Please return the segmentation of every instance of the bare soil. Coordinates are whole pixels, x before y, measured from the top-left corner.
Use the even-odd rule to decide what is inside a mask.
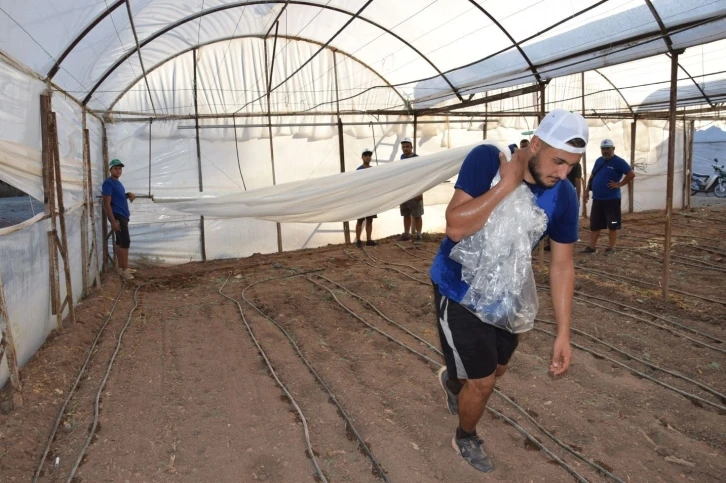
[[[280,254],[140,270],[136,279],[122,286],[117,276],[105,276],[102,290],[86,298],[76,310],[77,323],[52,337],[22,370],[24,405],[13,409],[8,386],[0,394],[0,482],[31,480],[60,408],[120,290],[119,301],[64,414],[38,481],[65,481],[90,435],[97,393],[100,399],[98,424],[73,482],[318,482],[306,443],[303,424],[296,409],[274,380],[244,321],[306,419],[314,456],[329,482],[374,482],[382,479],[354,436],[356,430],[391,482],[453,482],[486,481],[547,482],[573,481],[574,477],[507,422],[487,412],[478,426],[498,470],[486,476],[475,471],[452,451],[451,439],[458,420],[447,412],[435,375],[438,366],[401,346],[399,342],[438,363],[442,359],[434,350],[389,321],[395,322],[437,349],[439,345],[427,272],[442,236],[429,235],[422,246],[388,240],[366,250],[337,246]],[[532,262],[541,287],[538,329],[523,335],[507,374],[497,388],[527,414],[495,394],[489,405],[514,421],[588,481],[609,480],[540,431],[533,420],[571,448],[626,482],[726,481],[726,411],[715,406],[726,407],[726,348],[726,290],[726,209],[710,207],[674,214],[670,298],[662,300],[663,213],[643,213],[626,216],[616,255],[597,254],[576,254],[576,291],[573,313],[574,343],[572,367],[565,376],[554,380],[548,373],[554,330],[554,317],[547,289],[547,263]],[[320,382],[306,366],[285,334],[272,321],[285,330],[354,424],[350,428]],[[105,387],[98,391],[116,347],[118,351]],[[587,220],[582,220],[581,239],[588,239]],[[245,319],[236,304],[219,293],[238,299]],[[264,314],[256,313],[244,296]]]

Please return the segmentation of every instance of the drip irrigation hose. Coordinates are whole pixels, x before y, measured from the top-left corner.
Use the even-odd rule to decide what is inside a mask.
[[[400,270],[393,267],[383,267],[374,265],[369,262],[368,261],[354,256],[346,250],[343,250],[346,255],[355,260],[366,264],[373,268],[375,268],[394,271],[400,274],[405,276],[410,279],[419,283],[430,286],[431,284],[430,282],[421,280],[410,275]]]
[[[323,270],[313,270],[305,272],[296,272],[291,275],[270,278],[255,282],[249,285],[243,290],[241,295],[245,302],[264,318],[275,325],[286,337],[298,355],[311,373],[327,393],[330,399],[336,406],[351,431],[358,441],[361,447],[373,465],[376,473],[384,482],[389,482],[385,472],[378,462],[368,446],[358,432],[349,416],[322,378],[303,355],[298,345],[286,330],[277,322],[268,316],[263,312],[245,296],[246,291],[256,285],[278,279],[311,274],[322,271]],[[252,334],[251,329],[247,323],[240,306],[240,313],[248,326],[251,336]],[[240,305],[236,300],[226,296]],[[311,450],[311,456],[315,460]]]
[[[56,420],[48,438],[45,448],[40,458],[38,466],[31,482],[36,483],[39,477],[46,458],[56,434],[58,428],[65,412],[67,406],[75,392],[86,369],[96,346],[100,338],[110,321],[122,293],[125,287],[125,280],[122,280],[122,284],[114,300],[110,311],[104,322],[99,329],[92,343],[85,360],[78,372],[75,381],[59,410]]]
[[[100,398],[103,390],[109,377],[118,352],[119,352],[124,334],[130,324],[132,316],[138,306],[137,295],[138,291],[146,284],[142,282],[135,290],[133,296],[134,305],[130,311],[126,322],[118,336],[117,344],[108,364],[107,369],[96,394],[94,405],[94,419],[88,436],[85,443],[80,452],[66,480],[66,483],[71,483],[76,472],[81,463],[81,461],[90,445],[97,428],[100,410]]]
[[[373,256],[363,247],[363,252],[372,260],[377,262],[395,266],[399,266],[409,268],[417,272],[417,273],[428,274],[428,273],[410,265],[382,260],[377,258]]]
[[[432,350],[437,351],[437,348],[424,339],[415,334],[406,328],[386,316],[373,304],[363,297],[351,291],[344,286],[321,275],[316,274],[315,276],[327,281],[332,284],[335,285],[345,291],[352,296],[358,299],[371,308],[382,318],[386,320],[386,321],[402,330]]]
[[[722,252],[719,247],[706,246],[690,243],[673,243],[672,246],[677,246],[688,247],[704,251],[726,257],[726,253]],[[622,237],[626,238],[630,238],[644,240],[649,240],[653,237],[648,237],[631,234],[623,234]]]
[[[549,450],[536,439],[513,420],[496,410],[487,406],[487,410],[497,417],[502,419],[511,425],[527,439],[563,467],[564,467],[567,472],[574,476],[579,483],[590,483],[570,466],[560,458]],[[624,483],[624,481],[604,470],[602,470],[617,482]]]
[[[726,395],[725,395],[706,385],[674,371],[669,370],[639,358],[622,350],[611,344],[603,340],[584,331],[571,327],[570,331],[577,333],[603,345],[614,351],[619,353],[626,358],[640,363],[654,370],[660,371],[693,384],[719,398],[721,401],[726,403]],[[535,320],[542,323],[556,326],[555,322],[537,318]],[[719,408],[726,409],[726,405]]]
[[[405,247],[399,244],[400,243],[395,243],[395,245],[409,255],[419,259],[424,260],[430,263],[431,261],[429,258],[417,255],[411,252]]]
[[[696,268],[700,270],[707,270],[726,273],[726,268],[720,268],[711,263],[690,257],[679,256],[671,253],[672,258],[671,263],[675,263]],[[663,257],[657,255],[652,252],[646,252],[647,248],[636,247],[621,247],[620,250],[624,249],[632,253],[662,261]],[[701,264],[691,263],[685,261],[681,261],[681,259],[694,261]]]
[[[710,237],[706,237],[693,235],[689,235],[671,234],[671,237],[680,238],[699,239],[716,242],[720,242],[722,240],[715,239]],[[638,233],[644,233],[653,236],[658,236],[662,237],[665,235],[662,233],[656,233],[645,230],[629,227],[624,228],[630,231],[640,232]]]
[[[260,353],[274,379],[292,405],[295,409],[302,422],[305,440],[308,454],[312,461],[316,473],[323,483],[327,483],[327,479],[319,465],[312,448],[307,421],[302,411],[290,392],[279,378],[265,352],[262,348],[254,334],[242,310],[241,306],[237,300],[223,293],[222,291],[231,276],[231,272],[217,292],[224,297],[236,303],[243,321],[250,337]],[[262,281],[274,280],[296,276],[294,275],[279,277],[273,277]]]
[[[644,378],[661,386],[682,395],[693,402],[697,401],[714,407],[722,411],[726,411],[726,406],[721,405],[684,391],[662,382],[644,373],[630,367],[608,356],[602,354],[573,342],[569,343],[574,347],[615,364],[640,377]],[[547,334],[552,337],[556,337],[556,334],[541,328],[534,326],[533,330]]]
[[[523,408],[496,388],[493,389],[494,394],[502,398],[510,404],[541,431],[559,446],[586,463],[602,474],[620,483],[624,483],[624,481],[604,468],[582,454],[556,437],[535,419]],[[536,440],[536,439],[520,427],[510,419],[505,417],[503,419],[513,426],[541,449],[543,448]],[[376,330],[382,335],[413,353],[420,356],[418,352],[383,331]],[[498,416],[502,414],[487,406],[487,410]],[[353,313],[336,298],[336,302],[344,308],[347,312]],[[431,349],[443,358],[443,354],[439,350],[435,348]],[[557,457],[555,460],[567,468],[570,468]],[[370,266],[380,269],[384,269],[387,267],[380,267],[369,264]],[[434,361],[434,366],[441,367],[440,363]],[[543,449],[549,455],[553,454],[549,450]],[[424,356],[425,360],[431,362],[431,359]],[[356,319],[363,320],[355,314]],[[367,263],[365,260],[357,259],[360,261]],[[374,306],[370,302],[366,302],[371,306]]]
[[[702,347],[714,350],[719,352],[726,353],[726,350],[705,343],[667,327],[637,316],[601,305],[580,297],[573,297],[574,300],[580,301],[611,312],[617,313],[660,329],[664,330],[673,334],[684,338]],[[674,322],[652,313],[645,311],[640,311],[646,314],[666,321],[677,326],[695,333],[720,343],[724,341]],[[609,303],[620,305],[635,310],[639,309],[612,301],[589,295],[576,291],[575,293],[600,300],[604,300]],[[548,287],[539,286],[539,288],[544,290],[549,291]]]
[[[610,278],[616,281],[625,280],[650,286],[661,288],[661,286],[654,283],[620,275],[614,275],[607,272],[575,265],[576,269],[588,272],[599,274],[605,278]],[[704,300],[717,304],[726,305],[726,301],[714,299],[670,288],[671,292]]]
[[[381,330],[364,320],[364,319],[340,302],[333,291],[327,287],[309,277],[306,277],[307,280],[329,292],[337,303],[352,316],[376,332],[384,336],[388,336],[385,332]],[[437,367],[441,367],[440,363],[419,352],[394,338],[389,338],[394,342],[399,345],[410,350],[418,356]]]

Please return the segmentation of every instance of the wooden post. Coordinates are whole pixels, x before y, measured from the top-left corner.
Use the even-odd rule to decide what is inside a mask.
[[[89,151],[88,146],[86,110],[82,110],[82,132],[83,136],[82,157],[83,202],[81,220],[80,218],[81,232],[81,255],[82,265],[81,269],[82,277],[82,297],[85,298],[88,294],[89,287],[87,261],[89,256],[88,237],[88,213],[89,205],[88,200],[89,192],[88,185],[87,168]]]
[[[2,338],[0,342],[2,351],[7,357],[7,362],[11,385],[16,393],[13,396],[13,403],[15,407],[23,406],[22,385],[19,374],[16,349],[13,336],[11,323],[7,307],[1,275],[0,276],[0,335]],[[0,354],[0,362],[2,357]]]
[[[111,260],[108,249],[109,228],[108,221],[102,202],[101,207],[102,231],[102,263],[100,268],[102,272],[104,272],[109,260]],[[107,132],[105,123],[102,123],[102,160],[104,172],[104,182],[108,175],[109,158]]]
[[[201,152],[199,130],[198,96],[197,75],[197,49],[193,49],[193,94],[195,118],[196,146],[198,165],[198,176],[199,192],[203,193],[203,182],[202,171]],[[200,241],[202,261],[206,261],[206,253],[205,230],[204,216],[200,216]]]
[[[90,218],[91,232],[91,244],[88,257],[85,261],[86,266],[86,270],[90,273],[92,265],[96,267],[95,282],[97,290],[100,290],[100,271],[97,260],[98,256],[97,237],[95,218],[95,206],[93,194],[92,171],[91,166],[90,143],[90,135],[87,128],[84,132],[84,158],[87,160],[85,168],[87,184],[87,209]],[[91,264],[92,260],[95,260],[95,265]]]
[[[60,158],[58,140],[57,122],[55,112],[50,112],[51,128],[51,141],[56,194],[61,235],[60,253],[64,261],[64,268],[66,287],[66,297],[62,305],[58,308],[60,313],[62,314],[64,304],[68,306],[70,319],[71,323],[75,323],[75,315],[72,292],[72,282],[70,268],[70,260],[68,254],[67,234],[65,220],[65,213],[62,189],[62,182]],[[55,239],[57,240],[57,231]]]
[[[692,178],[693,147],[695,131],[695,121],[691,120],[689,123],[688,150],[687,161],[687,170],[685,174],[687,188],[686,191],[686,207],[689,211],[691,208],[691,189],[690,189]]]
[[[51,314],[56,316],[56,329],[62,333],[62,313],[60,299],[60,288],[58,255],[55,235],[57,230],[54,162],[53,161],[54,153],[52,147],[51,106],[51,95],[48,91],[41,95],[41,121],[42,143],[42,170],[44,178],[44,212],[50,216],[51,228],[47,233],[47,247],[49,259],[49,275]]]
[[[635,153],[636,145],[637,123],[637,118],[634,117],[633,121],[631,123],[631,150],[630,165],[632,171],[634,169]],[[629,213],[634,213],[634,181],[632,181],[628,184],[629,204]]]
[[[581,193],[582,197],[581,204],[582,202],[582,215],[584,218],[588,218],[587,207],[585,202],[585,198],[588,194],[586,190],[587,188],[587,180],[588,176],[587,169],[587,156],[585,151],[582,157],[582,189]],[[585,116],[585,75],[584,71],[581,75],[581,93],[582,115]]]
[[[663,297],[667,300],[669,296],[670,270],[671,246],[671,226],[674,182],[674,167],[676,124],[677,84],[678,59],[680,52],[674,50],[671,54],[671,72],[669,117],[668,159],[666,197],[665,234],[664,249],[663,286]]]

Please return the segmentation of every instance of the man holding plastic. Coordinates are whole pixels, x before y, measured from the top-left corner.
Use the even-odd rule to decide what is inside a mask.
[[[564,374],[570,365],[570,321],[574,282],[573,244],[578,238],[578,203],[574,187],[566,180],[568,172],[580,161],[588,139],[588,127],[583,117],[564,110],[554,110],[544,118],[527,148],[517,150],[510,161],[493,145],[479,145],[468,154],[461,168],[452,198],[446,210],[446,235],[434,260],[430,273],[434,289],[437,324],[446,365],[438,372],[439,381],[446,394],[448,410],[459,417],[459,424],[452,442],[454,448],[470,465],[482,472],[492,471],[494,467],[476,430],[498,377],[503,375],[518,343],[518,335],[485,320],[490,320],[461,304],[471,286],[462,279],[462,265],[450,257],[452,250],[462,241],[482,230],[497,206],[523,184],[531,191],[534,200],[529,203],[531,211],[546,214],[546,220],[541,214],[542,228],[550,237],[552,248],[549,276],[557,333],[549,371],[556,376]],[[528,245],[524,252],[527,258],[533,247]],[[491,313],[497,313],[497,306],[487,306]],[[495,185],[491,185],[498,172],[501,178]],[[518,260],[506,261],[513,266]]]
[[[414,242],[419,243],[423,242],[422,233],[422,217],[424,213],[423,193],[407,201],[400,205],[400,213],[403,218],[404,230],[400,238],[401,241],[409,241],[414,234]],[[400,158],[401,160],[419,156],[413,150],[413,144],[410,138],[406,137],[401,142],[402,154]]]
[[[356,228],[356,248],[363,248],[363,243],[361,239],[363,225],[365,222],[366,230],[366,246],[376,246],[379,244],[374,240],[372,238],[373,219],[378,217],[376,215],[369,216],[357,219]],[[357,168],[357,170],[370,169],[373,151],[367,148],[362,151],[361,159],[363,164]]]
[[[103,182],[102,189],[104,210],[110,222],[114,235],[114,249],[118,264],[117,272],[125,280],[133,279],[135,270],[128,267],[128,256],[130,244],[130,236],[128,226],[130,214],[127,200],[133,202],[136,197],[133,193],[126,192],[123,184],[119,181],[124,165],[117,159],[113,159],[109,166],[110,177]]]

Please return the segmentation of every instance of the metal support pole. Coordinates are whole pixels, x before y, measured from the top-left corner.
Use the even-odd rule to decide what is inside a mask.
[[[690,191],[690,188],[687,175],[688,171],[688,148],[689,146],[688,135],[689,137],[688,124],[686,119],[684,115],[683,122],[683,174],[682,197],[682,201],[681,210],[685,210],[687,203],[687,195]]]
[[[272,125],[270,89],[272,76],[272,72],[267,70],[268,60],[267,40],[265,38],[264,45],[264,52],[265,70],[267,89],[267,102],[268,132],[270,148],[272,179],[273,186],[276,185],[276,180],[274,154],[274,147]],[[277,236],[278,252],[282,253],[283,250],[281,228],[281,224],[276,222]],[[273,45],[273,61],[274,59],[277,36],[277,29]]]
[[[413,116],[413,144],[414,150],[417,143],[417,133],[418,121],[417,117],[418,117],[416,113],[414,113]],[[448,116],[447,119],[448,121]]]
[[[340,110],[339,103],[339,95],[338,72],[337,67],[336,52],[333,50],[334,78],[335,82],[336,104],[336,109],[338,113],[337,127],[338,127],[339,150],[340,172],[345,173],[345,163],[344,140],[343,123],[339,114]],[[344,240],[346,245],[351,243],[350,236],[350,230],[349,221],[343,222]],[[415,135],[415,125],[416,119],[414,116],[414,137]]]
[[[588,216],[586,203],[584,201],[588,193],[586,192],[587,186],[588,173],[587,170],[587,156],[585,151],[582,157],[582,192],[581,190],[582,198],[581,202],[582,204],[582,215],[585,219]],[[582,115],[585,116],[585,75],[584,71],[581,75],[581,93]]]
[[[483,134],[483,138],[481,139],[486,140],[487,138],[488,120],[488,116],[485,115],[483,122],[483,128],[482,126]],[[488,105],[485,105],[485,113],[489,112],[488,111]]]
[[[153,118],[149,118],[149,122],[148,145],[148,195],[150,198],[152,194],[151,190],[152,168],[152,130]]]
[[[635,154],[636,144],[637,124],[637,120],[635,117],[631,123],[631,149],[630,164],[631,170],[634,169]],[[634,181],[631,181],[628,185],[629,207],[629,213],[634,213]]]
[[[19,407],[23,406],[22,385],[20,378],[13,332],[4,294],[4,289],[1,277],[0,278],[0,335],[2,338],[0,341],[0,348],[7,357],[7,363],[11,386],[12,386],[15,392],[13,396],[13,401],[14,407]],[[2,357],[0,354],[0,362]]]
[[[540,109],[538,117],[538,126],[540,122],[541,123],[545,116],[545,84],[541,84],[540,89]],[[545,260],[544,241],[540,241],[538,245],[538,264],[540,269],[544,269],[545,264]]]
[[[687,169],[684,175],[686,180],[686,197],[686,206],[687,210],[691,210],[691,189],[690,189],[692,178],[693,151],[693,147],[695,130],[695,121],[691,120],[689,123],[688,150],[687,161]]]
[[[671,246],[671,226],[674,182],[674,167],[676,124],[677,84],[678,60],[679,54],[683,51],[674,51],[671,55],[670,114],[669,123],[668,154],[666,201],[665,231],[664,252],[663,285],[663,297],[667,300],[669,296],[670,272]]]
[[[199,130],[198,103],[197,69],[197,49],[193,49],[193,94],[195,118],[195,130],[196,148],[198,164],[198,176],[199,192],[203,193],[203,183],[202,170],[201,151]],[[205,227],[204,216],[200,216],[200,242],[202,261],[206,261]]]

